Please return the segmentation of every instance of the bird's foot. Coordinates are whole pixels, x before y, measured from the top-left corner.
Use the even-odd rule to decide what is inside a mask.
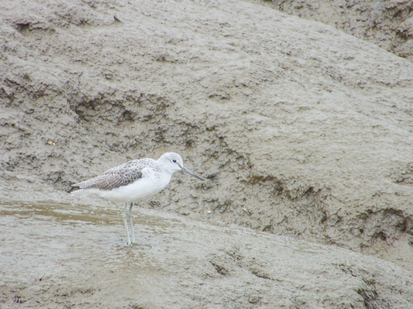
[[[129,246],[134,245],[136,243],[134,239],[130,240],[132,239],[128,239],[127,244]]]

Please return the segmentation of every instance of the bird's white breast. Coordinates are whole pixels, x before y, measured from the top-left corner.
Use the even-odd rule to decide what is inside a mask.
[[[108,191],[99,191],[101,192],[100,196],[104,197],[116,202],[121,202],[125,203],[136,202],[148,198],[153,195],[161,191],[170,183],[171,175],[165,173],[163,177],[157,178],[143,178],[139,179],[132,183],[128,185],[124,186]]]
[[[84,194],[94,194],[99,196],[110,200],[115,202],[130,203],[139,201],[148,198],[153,195],[161,191],[169,184],[172,175],[168,173],[163,173],[161,177],[157,177],[149,171],[147,171],[146,175],[130,184],[109,190],[89,189],[83,191],[79,191],[79,193]]]

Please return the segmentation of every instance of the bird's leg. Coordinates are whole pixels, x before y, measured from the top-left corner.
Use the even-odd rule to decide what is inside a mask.
[[[130,243],[134,244],[135,242],[134,230],[132,216],[131,212],[132,210],[133,203],[131,203],[129,209],[129,219],[131,231],[131,236],[132,242]]]
[[[131,240],[129,232],[129,230],[127,222],[127,209],[128,205],[129,204],[125,203],[123,214],[123,218],[125,226],[125,227],[127,234],[127,239],[128,237],[127,244],[130,245],[131,245]]]

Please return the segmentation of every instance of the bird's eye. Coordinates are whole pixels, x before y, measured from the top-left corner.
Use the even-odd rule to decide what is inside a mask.
[[[173,161],[172,159],[173,163],[174,163],[178,162],[174,159]]]

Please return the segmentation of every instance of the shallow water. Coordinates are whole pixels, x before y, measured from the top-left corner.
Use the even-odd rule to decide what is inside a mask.
[[[157,291],[164,290],[165,278],[177,268],[170,260],[171,255],[176,259],[181,255],[206,256],[208,248],[185,237],[180,237],[179,232],[187,229],[186,224],[172,218],[166,219],[140,214],[138,208],[133,211],[137,244],[133,246],[126,246],[126,235],[121,214],[121,206],[110,209],[84,205],[73,206],[69,203],[37,203],[17,202],[0,204],[0,278],[1,302],[7,307],[17,305],[31,307],[41,307],[48,303],[59,307],[74,303],[83,307],[93,307],[104,302],[108,306],[125,306],[136,300],[132,291],[138,290],[141,295],[153,295]],[[154,296],[148,297],[147,302],[151,302]],[[190,233],[191,238],[196,238],[195,233]],[[140,296],[139,300],[145,299],[145,296]]]
[[[385,288],[381,291],[395,304],[405,304],[413,298],[413,291],[407,283],[408,274],[387,262],[340,249],[297,241],[292,238],[280,237],[237,227],[219,227],[151,210],[135,208],[133,212],[137,245],[126,246],[126,235],[121,214],[122,206],[102,207],[64,203],[0,203],[0,308],[252,308],[257,306],[266,308],[295,307],[306,304],[308,308],[320,308],[325,302],[335,307],[343,303],[351,303],[354,308],[364,308],[365,299],[356,291],[370,288],[366,283],[373,278]],[[387,293],[395,287],[404,291],[403,296]],[[342,270],[351,269],[351,275]]]
[[[139,271],[142,278],[144,268],[146,273],[150,268],[142,252],[153,247],[155,242],[151,241],[151,245],[145,244],[148,236],[145,229],[139,230],[139,225],[145,219],[135,220],[137,238],[141,244],[131,247],[127,247],[122,218],[117,210],[98,209],[83,205],[74,207],[69,204],[49,203],[2,203],[0,207],[0,223],[2,227],[0,231],[0,283],[5,303],[9,305],[17,302],[22,303],[28,299],[28,294],[33,298],[32,289],[45,291],[45,285],[60,289],[59,286],[64,285],[67,291],[62,294],[73,294],[73,290],[79,289],[83,284],[95,286],[93,288],[87,287],[82,289],[89,292],[103,285],[111,285],[125,281],[122,270]],[[16,294],[13,299],[7,301],[7,297],[19,290],[25,291],[20,295]]]

